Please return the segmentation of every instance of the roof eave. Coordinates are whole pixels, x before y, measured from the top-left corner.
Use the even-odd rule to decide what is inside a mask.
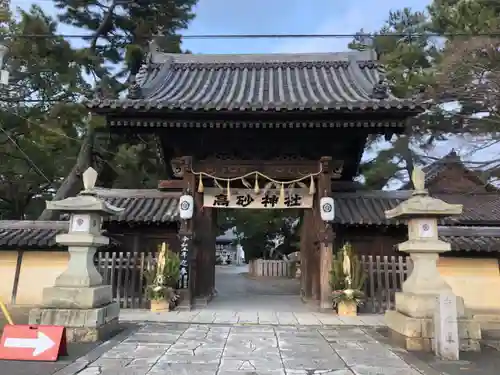
[[[402,103],[388,106],[380,105],[361,105],[349,106],[341,105],[329,107],[311,107],[307,108],[277,107],[216,108],[189,108],[162,106],[163,107],[148,106],[145,104],[135,106],[99,105],[87,106],[88,110],[95,114],[111,116],[150,116],[156,114],[182,115],[191,114],[200,114],[207,115],[211,114],[224,115],[246,115],[251,114],[255,115],[288,114],[300,113],[307,114],[325,114],[348,115],[356,115],[369,113],[397,115],[404,117],[409,117],[418,115],[426,110],[425,106]]]

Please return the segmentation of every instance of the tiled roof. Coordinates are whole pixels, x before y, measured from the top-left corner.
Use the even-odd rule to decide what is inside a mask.
[[[55,238],[57,234],[67,232],[69,227],[69,223],[65,221],[0,221],[0,247],[5,249],[8,248],[21,248],[25,249],[30,248],[51,248],[56,247]]]
[[[453,165],[462,169],[464,176],[475,181],[478,185],[486,187],[486,191],[493,192],[499,191],[496,187],[483,180],[478,172],[466,167],[459,156],[453,148],[450,152],[442,158],[431,163],[423,167],[422,169],[425,174],[425,184],[426,186],[432,183],[438,179],[440,175]],[[400,190],[405,190],[410,188],[410,184],[406,183]]]
[[[107,220],[119,223],[126,222],[157,223],[159,224],[164,223],[173,222],[178,220],[178,207],[180,192],[164,192],[153,189],[114,189],[94,188],[97,195],[116,207],[126,208],[119,216],[113,216]]]
[[[69,222],[65,221],[0,221],[0,249],[47,249],[59,247],[55,241],[56,234],[68,232]],[[438,231],[440,239],[450,243],[453,251],[483,251],[496,252],[500,251],[500,227],[471,227],[449,226],[439,226]]]
[[[454,226],[450,227],[444,226],[440,226],[438,229],[439,239],[451,243],[452,250],[457,251],[477,251],[500,252],[500,227],[460,227]]]
[[[424,167],[422,169],[425,174],[425,183],[426,185],[436,179],[440,173],[441,173],[448,168],[450,164],[457,164],[463,166],[463,165],[459,156],[454,149],[452,151],[439,160],[434,161],[436,162],[431,163]]]
[[[126,208],[119,216],[108,218],[109,222],[124,223],[167,223],[178,220],[178,204],[181,193],[163,192],[153,189],[110,189],[96,188],[94,190],[98,196],[115,206]],[[55,242],[56,234],[68,232],[68,221],[0,221],[0,248],[49,248],[58,246]],[[67,219],[67,214],[62,217]]]
[[[349,193],[334,193],[335,203],[336,221],[341,224],[356,225],[399,225],[406,223],[403,221],[385,219],[385,211],[394,208],[402,201],[410,197],[412,191],[361,191]],[[487,225],[500,224],[500,194],[444,194],[435,194],[434,196],[441,199],[450,204],[463,204],[463,213],[458,217],[451,217],[442,220],[441,224],[454,225]]]
[[[129,89],[129,99],[119,100],[95,99],[87,102],[88,107],[97,109],[102,108],[114,109],[123,108],[152,111],[164,109],[175,110],[230,111],[283,111],[312,110],[335,111],[342,110],[389,109],[394,108],[419,112],[423,108],[413,100],[401,100],[393,96],[383,83],[379,65],[373,59],[372,51],[352,51],[339,53],[293,54],[204,55],[196,54],[168,54],[156,52],[151,56],[151,62],[142,68],[136,78],[137,84]]]

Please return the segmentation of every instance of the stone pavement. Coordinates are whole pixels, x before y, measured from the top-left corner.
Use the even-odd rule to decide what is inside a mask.
[[[378,342],[361,327],[254,326],[172,323],[150,323],[144,325],[137,331],[105,353],[93,363],[89,363],[78,375],[226,375],[311,375],[316,374],[355,375],[415,375],[422,374],[407,363],[388,346]]]
[[[330,313],[308,312],[292,312],[267,310],[255,311],[213,310],[206,308],[201,310],[187,311],[176,311],[159,313],[155,313],[148,310],[143,310],[125,309],[120,312],[120,321],[127,322],[169,322],[186,323],[209,324],[241,324],[266,325],[322,326],[326,325],[345,326],[369,326],[376,327],[385,325],[383,315],[361,315],[354,317],[343,317]]]

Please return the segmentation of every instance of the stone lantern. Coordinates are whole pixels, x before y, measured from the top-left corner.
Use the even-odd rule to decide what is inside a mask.
[[[409,254],[413,264],[413,268],[409,276],[402,286],[402,292],[397,292],[395,296],[395,310],[390,310],[386,312],[385,318],[391,337],[404,346],[407,350],[428,351],[433,350],[434,330],[434,319],[439,295],[452,295],[456,300],[456,312],[453,317],[454,321],[458,321],[458,335],[460,339],[462,349],[473,350],[479,350],[480,329],[478,325],[466,316],[463,298],[454,295],[451,288],[440,274],[437,265],[439,254],[452,250],[450,244],[438,239],[438,219],[461,214],[463,209],[462,205],[450,204],[430,196],[424,186],[425,176],[421,169],[415,168],[412,178],[415,190],[410,198],[391,210],[385,212],[387,219],[396,218],[408,221],[408,241],[398,244],[398,250]]]
[[[68,341],[99,341],[118,326],[119,304],[112,301],[112,285],[102,285],[102,278],[94,264],[94,256],[98,247],[109,244],[109,239],[101,234],[102,217],[119,214],[124,208],[117,208],[100,199],[92,192],[97,178],[97,173],[94,169],[90,168],[83,173],[84,190],[77,196],[58,201],[48,201],[46,208],[70,214],[70,223],[68,233],[56,235],[56,242],[68,247],[69,257],[67,269],[55,279],[55,286],[43,289],[42,308],[35,309],[30,312],[30,324],[61,325],[66,327]]]

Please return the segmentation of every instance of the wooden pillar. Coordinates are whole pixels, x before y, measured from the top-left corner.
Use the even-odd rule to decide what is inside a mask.
[[[212,238],[210,246],[210,255],[209,262],[206,266],[210,268],[210,276],[211,274],[210,283],[210,297],[213,297],[215,293],[215,274],[216,252],[216,238],[219,234],[219,230],[217,225],[218,221],[218,211],[215,207],[210,209],[212,220]]]
[[[195,230],[198,217],[197,212],[198,212],[196,200],[198,199],[195,189],[195,177],[191,169],[192,161],[192,157],[183,157],[183,180],[184,194],[192,194],[195,201],[195,206],[193,216],[193,218],[189,220],[181,220],[179,231],[180,244],[181,248],[181,260],[183,260],[183,250],[187,250],[186,260],[188,264],[187,287],[184,287],[181,282],[179,291],[181,296],[181,301],[179,305],[180,310],[186,309],[189,310],[192,308],[193,298],[196,288],[196,279],[197,275],[196,264],[197,251],[196,242],[196,235]],[[185,243],[186,249],[182,249]]]
[[[309,273],[311,288],[311,300],[320,302],[320,260],[319,251],[320,233],[323,224],[320,217],[319,204],[319,200],[321,195],[319,191],[320,179],[318,176],[316,184],[317,190],[313,202],[313,207],[311,211],[311,216],[310,223],[311,227],[310,232],[310,237],[308,241],[309,245]]]
[[[311,261],[311,267],[312,289],[312,300],[319,302],[320,298],[320,260],[321,262],[319,251],[319,229],[320,231],[318,214],[314,212],[314,229],[316,233],[313,239],[310,251]],[[315,210],[318,210],[317,206]]]
[[[198,252],[198,256],[196,261],[197,265],[198,277],[197,276],[196,295],[198,297],[202,297],[206,303],[211,297],[213,292],[214,267],[215,259],[215,229],[216,225],[213,213],[214,209],[205,207],[200,210],[199,220],[197,224],[196,232],[199,239],[197,242]],[[202,199],[200,199],[199,205],[202,206]]]
[[[206,250],[207,232],[210,222],[203,208],[203,194],[196,191],[194,194],[195,198],[196,216],[195,226],[196,236],[195,246],[196,250],[196,257],[195,261],[196,267],[195,292],[194,296],[198,298],[205,296],[205,290],[206,272],[205,265],[207,253]]]
[[[310,244],[311,222],[312,214],[311,209],[306,209],[304,212],[301,234],[301,240],[300,244],[301,248],[300,252],[301,252],[300,258],[301,266],[301,285],[303,297],[306,299],[310,299],[312,294],[312,280],[310,272],[311,262],[310,260],[311,256],[311,242]]]
[[[332,226],[324,223],[321,226],[319,242],[319,276],[320,298],[320,310],[332,310],[332,291],[330,285],[330,272],[332,267],[333,255],[333,233]],[[318,195],[317,200],[318,206],[317,213],[320,219],[320,211],[319,202],[322,197],[331,195],[331,157],[322,157],[320,161],[322,172],[319,177],[318,182]]]

